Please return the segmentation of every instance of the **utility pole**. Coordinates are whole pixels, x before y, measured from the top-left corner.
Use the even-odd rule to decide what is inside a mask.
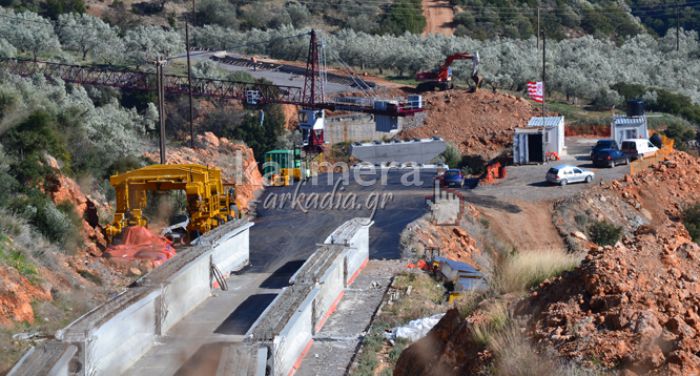
[[[540,4],[538,0],[537,5],[537,49],[541,48],[540,47]]]
[[[158,93],[159,126],[160,164],[166,164],[166,154],[165,131],[165,109],[164,102],[165,104],[164,91],[164,80],[163,67],[167,61],[164,59],[160,59],[154,62],[156,66],[157,89]]]
[[[187,60],[187,68],[188,88],[189,110],[189,121],[190,143],[190,147],[195,148],[194,136],[193,123],[193,103],[192,92],[191,69],[190,47],[189,38],[189,30],[188,23],[186,20],[185,25],[186,48]]]
[[[543,47],[542,56],[542,86],[543,90],[542,101],[542,111],[543,123],[546,111],[545,113],[546,81],[546,36],[543,31],[542,38],[542,43]]]
[[[676,47],[677,53],[679,50],[679,43],[680,17],[680,5],[678,1],[676,1]]]

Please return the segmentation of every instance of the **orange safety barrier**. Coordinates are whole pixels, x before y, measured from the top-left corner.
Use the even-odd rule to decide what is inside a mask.
[[[506,170],[505,166],[502,166],[500,162],[496,162],[491,164],[486,167],[486,172],[482,180],[486,183],[491,184],[495,183],[495,179],[501,179],[506,177]]]
[[[559,161],[560,159],[560,158],[557,152],[549,152],[545,153],[545,160],[548,161]]]

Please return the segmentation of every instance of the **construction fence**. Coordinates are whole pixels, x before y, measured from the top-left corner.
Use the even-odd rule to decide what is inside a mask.
[[[662,135],[662,146],[654,155],[638,159],[630,163],[630,175],[634,176],[634,175],[655,164],[667,158],[674,150],[674,140]]]

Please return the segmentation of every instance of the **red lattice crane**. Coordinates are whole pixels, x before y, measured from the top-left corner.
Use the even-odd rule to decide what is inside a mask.
[[[373,114],[378,116],[393,117],[411,116],[423,110],[421,100],[390,100],[386,101],[366,100],[361,102],[353,101],[343,101],[341,97],[334,100],[327,100],[325,96],[319,59],[319,43],[313,29],[310,33],[310,41],[304,87],[244,82],[203,78],[191,78],[191,95],[198,97],[206,97],[239,100],[248,105],[287,104],[300,106],[304,115],[323,116],[323,110],[357,112]],[[133,90],[154,91],[158,90],[160,98],[166,94],[187,95],[190,89],[187,76],[162,74],[162,62],[158,62],[158,73],[135,70],[109,65],[79,65],[14,58],[0,58],[0,66],[9,73],[27,77],[42,75],[48,78],[56,77],[66,82],[87,85],[106,86]],[[305,145],[318,146],[324,142],[323,137],[322,123],[312,121],[312,125],[305,131]],[[161,140],[161,159],[164,160],[164,140]],[[162,87],[159,91],[159,77],[162,77]],[[321,123],[321,130],[317,129]]]

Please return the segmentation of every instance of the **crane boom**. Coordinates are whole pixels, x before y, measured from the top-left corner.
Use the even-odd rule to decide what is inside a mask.
[[[398,101],[395,106],[377,107],[370,104],[355,105],[336,101],[322,101],[310,100],[301,87],[291,86],[192,77],[192,96],[239,100],[250,105],[281,104],[297,105],[306,108],[368,113],[378,115],[395,116],[399,117],[412,115],[424,109],[414,106],[408,101]],[[156,90],[156,73],[147,72],[108,65],[79,65],[14,58],[0,58],[0,66],[12,74],[29,77],[39,74],[48,77],[57,77],[64,81],[78,84],[115,87],[125,89],[148,91]],[[188,94],[188,76],[172,75],[164,75],[164,91],[170,94],[183,95]]]

